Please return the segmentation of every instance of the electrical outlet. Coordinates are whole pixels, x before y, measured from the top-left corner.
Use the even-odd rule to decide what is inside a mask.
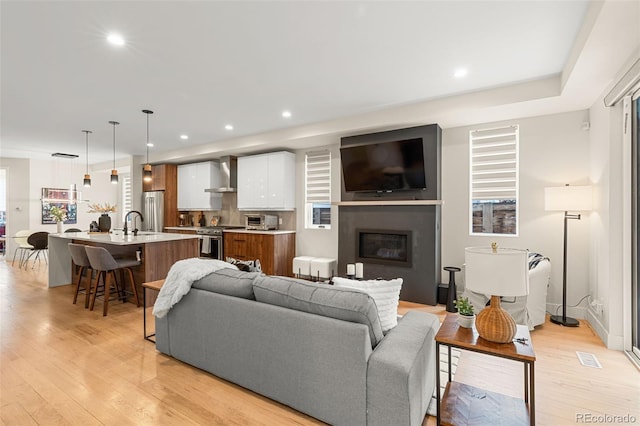
[[[283,223],[283,219],[281,218],[279,218],[279,225],[282,225]]]
[[[604,312],[604,307],[603,303],[599,302],[596,302],[595,307],[595,311],[597,315],[602,316]]]

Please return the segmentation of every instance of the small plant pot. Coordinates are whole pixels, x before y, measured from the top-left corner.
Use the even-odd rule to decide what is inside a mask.
[[[460,315],[459,313],[457,321],[459,325],[464,328],[472,328],[475,321],[475,315],[470,315],[472,316],[466,315]]]

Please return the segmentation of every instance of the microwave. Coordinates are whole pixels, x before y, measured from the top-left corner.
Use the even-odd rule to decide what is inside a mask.
[[[246,214],[245,217],[245,228],[248,230],[274,230],[278,228],[278,216],[274,215],[256,214]]]

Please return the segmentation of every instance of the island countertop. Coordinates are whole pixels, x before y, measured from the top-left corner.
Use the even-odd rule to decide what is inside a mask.
[[[170,268],[176,261],[199,256],[199,235],[140,231],[136,237],[130,234],[125,236],[121,233],[90,233],[86,232],[49,234],[49,287],[71,284],[77,280],[77,270],[74,266],[67,245],[72,242],[85,245],[102,247],[108,250],[114,257],[134,259],[139,260],[139,265],[132,268],[136,285],[140,287],[142,283],[165,278]]]
[[[83,232],[54,234],[50,234],[50,237],[57,238],[62,238],[70,240],[89,241],[97,243],[116,245],[134,245],[181,240],[198,238],[198,235],[188,234],[149,232],[138,232],[137,236],[130,234],[126,236],[122,234],[117,235],[112,233],[93,233]]]

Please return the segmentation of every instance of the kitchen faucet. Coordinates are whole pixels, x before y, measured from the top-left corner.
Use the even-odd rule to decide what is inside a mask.
[[[142,221],[140,222],[144,222],[144,218],[142,214],[138,211],[133,210],[135,211],[130,211],[125,215],[124,220],[124,227],[123,232],[125,236],[128,235],[127,221],[130,215],[134,213],[138,215]],[[138,230],[136,227],[135,220],[135,215],[133,218],[133,228],[134,226],[133,232],[132,230],[134,236],[137,236]]]

